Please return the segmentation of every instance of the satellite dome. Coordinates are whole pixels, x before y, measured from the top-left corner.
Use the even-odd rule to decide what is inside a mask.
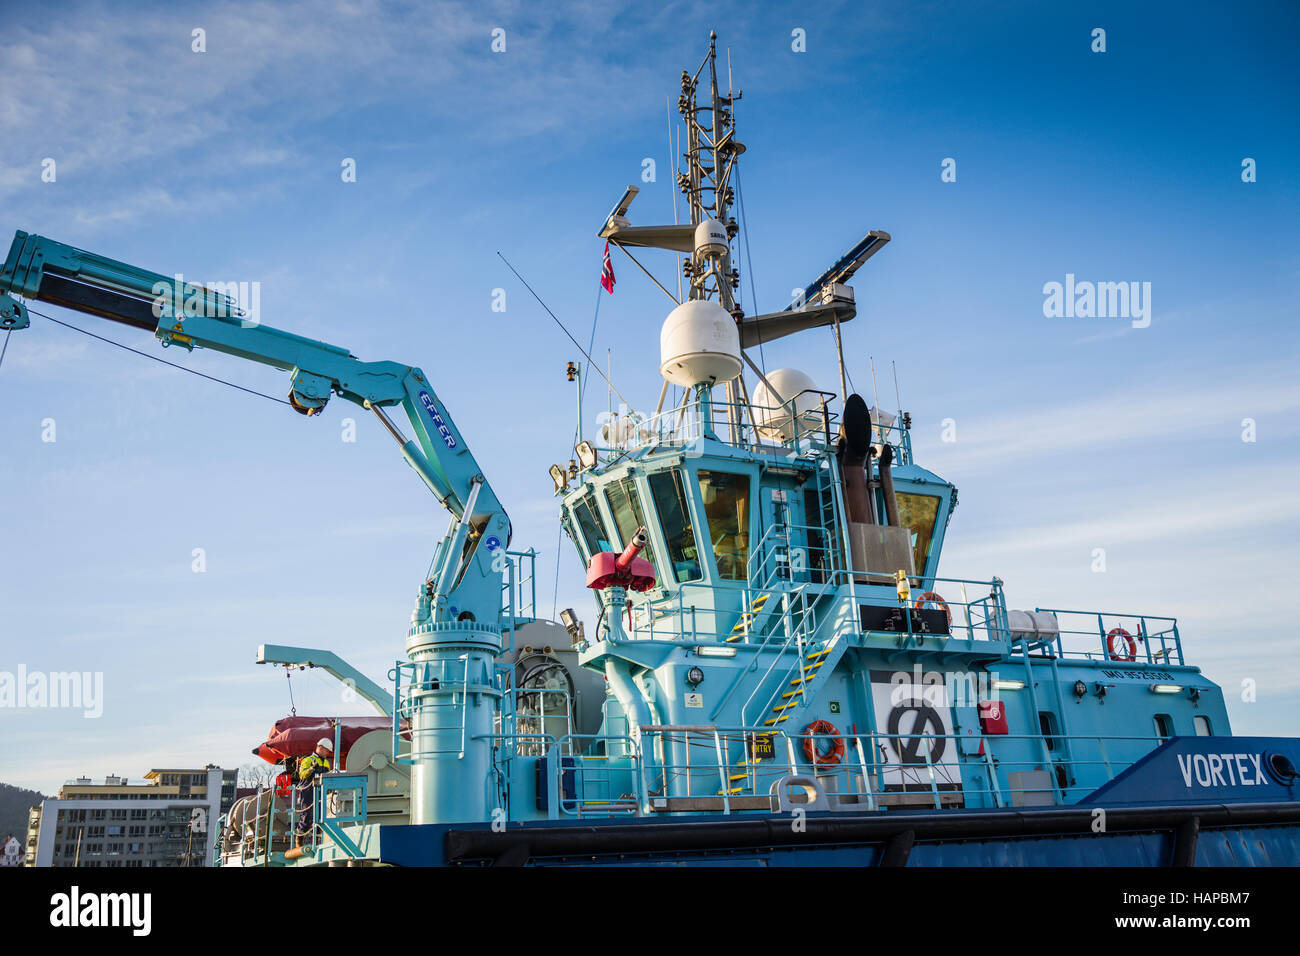
[[[729,238],[726,228],[721,222],[711,219],[705,219],[696,226],[694,238],[696,256],[723,255],[729,252]]]
[[[775,441],[790,441],[797,431],[801,434],[823,427],[820,406],[822,396],[804,390],[816,389],[816,383],[805,373],[797,369],[783,368],[766,373],[765,377],[771,388],[760,379],[754,391],[752,403],[755,422],[762,437]],[[793,415],[790,407],[793,401]]]
[[[665,320],[661,330],[661,375],[670,382],[685,387],[731,380],[741,371],[741,354],[739,334],[736,323],[728,312],[715,302],[708,300],[690,300],[676,307]]]

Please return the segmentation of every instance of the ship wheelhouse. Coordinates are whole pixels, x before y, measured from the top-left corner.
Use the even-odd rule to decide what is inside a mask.
[[[762,442],[740,448],[717,441],[679,443],[665,442],[628,454],[627,449],[609,449],[612,465],[585,470],[563,500],[562,522],[584,565],[600,551],[621,551],[643,526],[649,541],[642,555],[655,567],[656,585],[638,604],[700,589],[734,591],[754,586],[774,574],[795,584],[827,584],[846,569],[841,542],[845,539],[846,514],[834,487],[833,458],[824,441],[799,447]],[[957,499],[955,487],[911,462],[893,468],[893,492],[898,506],[891,510],[878,480],[869,481],[881,528],[889,528],[889,515],[895,511],[910,560],[906,570],[921,590],[937,575],[944,534]],[[897,458],[907,463],[911,448],[905,432],[894,439]]]

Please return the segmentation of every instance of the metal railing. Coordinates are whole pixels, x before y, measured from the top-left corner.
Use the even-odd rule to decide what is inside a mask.
[[[502,734],[519,738],[536,738],[515,752],[517,756],[543,756],[554,741],[572,734],[572,697],[567,688],[540,688],[512,688],[504,697],[498,723]],[[542,738],[550,740],[546,745]]]
[[[551,752],[551,785],[556,798],[554,804],[562,816],[603,817],[639,814],[646,801],[646,792],[640,746],[632,736],[608,736],[596,734],[568,734],[561,738]],[[586,753],[598,741],[604,741],[603,753]],[[618,751],[610,749],[617,743]]]
[[[649,725],[641,727],[643,755],[649,749],[653,759],[643,761],[643,772],[651,776],[645,785],[648,796],[666,801],[704,797],[706,801],[700,811],[732,813],[733,798],[739,796],[737,782],[742,776],[748,780],[757,780],[757,765],[753,758],[770,744],[772,754],[770,767],[765,769],[765,777],[774,768],[781,768],[777,776],[795,773],[796,756],[786,734],[779,729],[741,726]],[[678,813],[680,805],[665,803],[664,808]],[[746,796],[763,795],[752,792]]]
[[[1055,614],[1060,626],[1059,633],[1052,637],[1028,642],[1031,649],[1043,649],[1060,658],[1112,661],[1123,663],[1144,663],[1150,666],[1181,665],[1184,661],[1176,618],[1139,614],[1036,608],[1036,611]]]
[[[640,448],[659,446],[685,446],[711,435],[738,447],[761,453],[786,452],[804,453],[833,446],[833,430],[839,417],[829,410],[836,393],[806,388],[780,405],[766,406],[722,400],[720,390],[711,390],[706,400],[695,395],[676,407],[648,416],[632,413],[609,414],[606,444],[597,448],[598,458],[608,464]],[[778,429],[789,431],[785,437],[769,438],[759,432]]]
[[[819,526],[780,523],[770,525],[753,548],[747,562],[747,579],[751,588],[761,592],[786,583],[826,583],[837,573],[845,570],[842,550],[838,545],[838,539],[833,529]]]
[[[748,709],[767,682],[770,675],[780,670],[780,666],[791,653],[793,658],[782,672],[768,698],[759,710],[759,715],[766,717],[789,686],[793,675],[803,675],[801,670],[805,665],[807,652],[822,639],[821,628],[834,619],[833,613],[825,613],[819,620],[814,606],[809,606],[807,592],[802,590],[797,593],[800,605],[796,616],[786,609],[786,615],[793,626],[783,628],[786,638],[761,678],[754,682],[750,695],[742,706],[740,712],[742,724],[748,724]],[[773,631],[759,648],[760,655],[777,631]],[[805,686],[802,682],[797,688],[801,699]],[[828,651],[833,645],[832,641],[825,644]]]
[[[812,777],[825,793],[829,809],[899,806],[983,806],[1068,805],[1091,793],[1162,743],[1156,736],[1075,735],[986,735],[975,739],[981,746],[971,751],[972,738],[959,735],[925,734],[916,739],[875,733],[829,735],[798,733],[767,726],[642,726],[642,752],[653,755],[643,762],[649,798],[717,797],[691,809],[679,799],[665,807],[674,812],[760,810],[770,807],[750,800],[735,806],[737,797],[766,797],[782,777]],[[759,739],[767,756],[753,760]]]
[[[504,561],[502,591],[502,612],[506,627],[512,629],[516,620],[529,621],[536,617],[536,595],[535,550],[531,548],[527,551],[505,551],[503,555]]]
[[[418,752],[423,756],[463,756],[465,751],[470,673],[473,663],[467,656],[453,659],[434,659],[415,662],[397,662],[389,675],[394,683],[394,703],[392,733],[394,762],[411,766],[414,762],[410,757],[400,757],[399,737],[408,740],[411,745],[410,752]],[[455,721],[417,730],[412,719],[417,711],[424,713],[452,710]],[[443,700],[428,701],[423,699],[428,693],[437,690],[445,693],[449,688],[452,692]],[[491,678],[495,689],[504,691],[501,670],[495,670]],[[436,741],[431,747],[418,746],[424,740]]]
[[[214,865],[228,865],[231,860],[237,860],[241,866],[260,865],[265,867],[276,853],[288,849],[296,829],[299,812],[296,805],[296,793],[292,793],[282,806],[274,788],[269,788],[243,798],[220,818],[214,848]],[[245,805],[240,813],[237,833],[231,820],[240,804]],[[277,829],[276,818],[280,815],[287,815],[287,826]],[[250,808],[253,812],[251,818],[246,815]],[[265,809],[260,805],[266,803]]]

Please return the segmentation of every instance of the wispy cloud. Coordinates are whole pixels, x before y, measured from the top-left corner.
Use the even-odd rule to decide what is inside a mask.
[[[1300,382],[1294,374],[1294,362],[1274,363],[1249,369],[1225,370],[1221,381],[1153,380],[1126,390],[1022,409],[966,408],[953,410],[958,441],[948,443],[918,440],[918,455],[931,467],[960,482],[964,474],[995,469],[1005,471],[1017,463],[1032,458],[1040,461],[1060,454],[1105,447],[1115,449],[1142,440],[1216,436],[1239,440],[1242,419],[1300,410]]]
[[[338,0],[326,3],[264,2],[218,3],[196,11],[162,4],[130,18],[104,4],[79,4],[75,15],[44,19],[37,25],[12,22],[0,42],[0,57],[24,79],[0,88],[0,117],[7,134],[0,146],[0,198],[19,216],[40,212],[46,229],[76,227],[83,233],[146,218],[158,222],[198,215],[218,207],[264,200],[306,178],[336,178],[345,155],[367,163],[383,153],[422,151],[422,161],[388,166],[387,189],[410,191],[455,171],[468,150],[489,153],[507,143],[552,132],[586,115],[596,97],[609,87],[634,87],[649,76],[609,57],[591,23],[617,15],[606,5],[541,12],[513,4],[490,11],[462,1],[413,7],[384,0]],[[445,154],[429,155],[422,135],[404,149],[393,133],[414,123],[442,125],[455,142]],[[575,149],[591,131],[550,139],[549,149]],[[57,183],[41,182],[42,159],[57,161]],[[491,52],[491,30],[506,29],[506,53]],[[205,30],[206,53],[192,51],[192,30]]]

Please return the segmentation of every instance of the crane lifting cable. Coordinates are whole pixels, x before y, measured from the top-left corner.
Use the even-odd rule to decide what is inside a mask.
[[[161,358],[161,357],[136,349],[61,320],[47,314],[28,308],[29,314],[39,316],[56,324],[149,359],[214,382],[281,404],[290,405],[288,401],[216,377]],[[5,347],[7,347],[9,331],[6,337]]]
[[[285,665],[285,674],[287,683],[291,706],[290,716],[296,716],[296,705],[294,701],[292,683],[291,679],[292,669],[290,665]]]

